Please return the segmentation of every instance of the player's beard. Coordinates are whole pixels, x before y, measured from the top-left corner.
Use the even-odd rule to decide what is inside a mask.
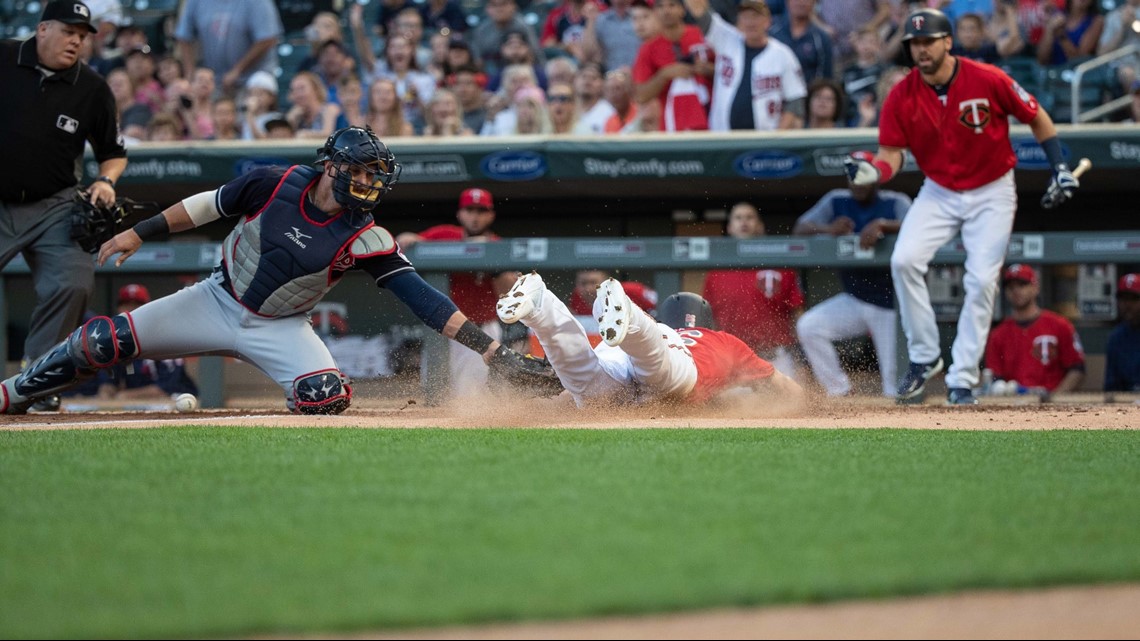
[[[915,64],[923,75],[930,76],[935,75],[942,66],[948,53],[944,50],[938,54],[931,52],[929,53],[930,61],[923,61],[916,58]]]

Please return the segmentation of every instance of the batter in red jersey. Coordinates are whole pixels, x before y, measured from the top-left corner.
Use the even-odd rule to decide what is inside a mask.
[[[565,389],[578,407],[657,401],[703,403],[727,393],[770,392],[783,403],[802,403],[803,392],[799,385],[753,354],[742,341],[729,334],[697,326],[713,323],[708,303],[695,294],[683,293],[671,296],[659,306],[657,321],[632,302],[618,281],[608,278],[599,288],[592,315],[598,320],[603,342],[592,348],[585,331],[564,303],[547,290],[540,276],[535,272],[519,277],[512,290],[496,304],[499,319],[506,323],[521,322],[534,332]],[[760,397],[745,397],[760,402]]]
[[[489,229],[496,218],[492,194],[485,189],[471,188],[461,193],[456,217],[460,225],[437,225],[418,233],[407,232],[397,235],[397,242],[404,251],[419,241],[496,241],[501,239]],[[458,272],[450,274],[450,296],[460,310],[469,310],[468,318],[496,340],[502,338],[501,328],[493,312],[498,297],[512,286],[518,273],[512,271],[501,273],[477,272]],[[480,359],[468,357],[467,350],[450,350],[450,386],[453,396],[485,396],[488,367]]]
[[[1023,264],[1011,264],[1003,275],[1004,294],[1011,307],[1011,315],[991,332],[986,349],[986,367],[993,371],[995,380],[1010,382],[1016,381],[1021,386],[1043,390],[1047,394],[1061,394],[1075,390],[1083,380],[1085,367],[1083,349],[1075,329],[1071,322],[1058,314],[1040,308],[1036,301],[1040,290],[1037,274],[1031,266]]]
[[[949,55],[952,42],[950,21],[939,10],[923,9],[908,15],[904,45],[917,66],[888,95],[880,116],[878,153],[869,161],[853,155],[846,160],[848,175],[854,184],[865,185],[886,182],[902,167],[905,149],[909,149],[926,178],[903,223],[891,259],[892,275],[911,363],[898,391],[899,402],[921,402],[927,381],[943,370],[938,330],[925,279],[930,262],[938,248],[960,233],[966,252],[965,298],[952,348],[952,362],[946,376],[950,405],[977,404],[970,390],[979,382],[979,365],[992,318],[994,296],[1018,204],[1012,171],[1017,162],[1009,137],[1009,117],[1028,124],[1053,169],[1053,178],[1041,204],[1048,209],[1067,201],[1080,185],[1065,161],[1054,123],[1033,97],[997,67]]]

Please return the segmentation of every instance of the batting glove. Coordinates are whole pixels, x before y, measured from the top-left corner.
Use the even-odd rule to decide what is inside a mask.
[[[1074,192],[1080,185],[1079,181],[1065,163],[1057,164],[1051,183],[1041,201],[1042,206],[1047,209],[1055,208],[1071,198]]]
[[[864,186],[875,185],[879,183],[881,179],[881,172],[871,161],[867,159],[868,154],[864,152],[858,152],[850,155],[844,159],[845,170],[848,178],[853,185]]]

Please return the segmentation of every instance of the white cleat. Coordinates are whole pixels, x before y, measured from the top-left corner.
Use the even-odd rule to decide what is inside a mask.
[[[599,331],[603,340],[607,345],[615,347],[621,344],[628,333],[633,305],[624,290],[620,282],[610,277],[598,287],[595,309],[599,325]]]
[[[501,321],[508,324],[513,324],[531,314],[539,305],[545,285],[540,275],[533,271],[528,274],[522,275],[507,293],[500,297],[496,305],[496,312]]]

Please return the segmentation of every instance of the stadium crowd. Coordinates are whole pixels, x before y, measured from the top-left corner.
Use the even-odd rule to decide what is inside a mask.
[[[937,6],[955,22],[955,54],[1000,65],[1064,121],[1066,105],[1049,103],[1068,99],[1068,86],[1050,87],[1051,71],[1140,42],[1139,0],[618,0],[318,0],[284,3],[263,0],[91,0],[92,19],[100,30],[85,42],[84,61],[105,77],[113,92],[126,142],[326,137],[340,126],[368,125],[384,139],[400,136],[447,136],[529,134],[634,134],[645,131],[814,128],[876,126],[882,98],[906,71],[901,22],[917,6]],[[1092,85],[1093,104],[1132,95],[1132,106],[1107,117],[1140,121],[1138,56],[1116,59]],[[0,0],[0,23],[6,36],[31,36],[17,24],[34,3]],[[751,87],[713,82],[741,60],[766,66]],[[745,55],[726,44],[724,33],[744,33]],[[751,100],[755,116],[740,108]]]

